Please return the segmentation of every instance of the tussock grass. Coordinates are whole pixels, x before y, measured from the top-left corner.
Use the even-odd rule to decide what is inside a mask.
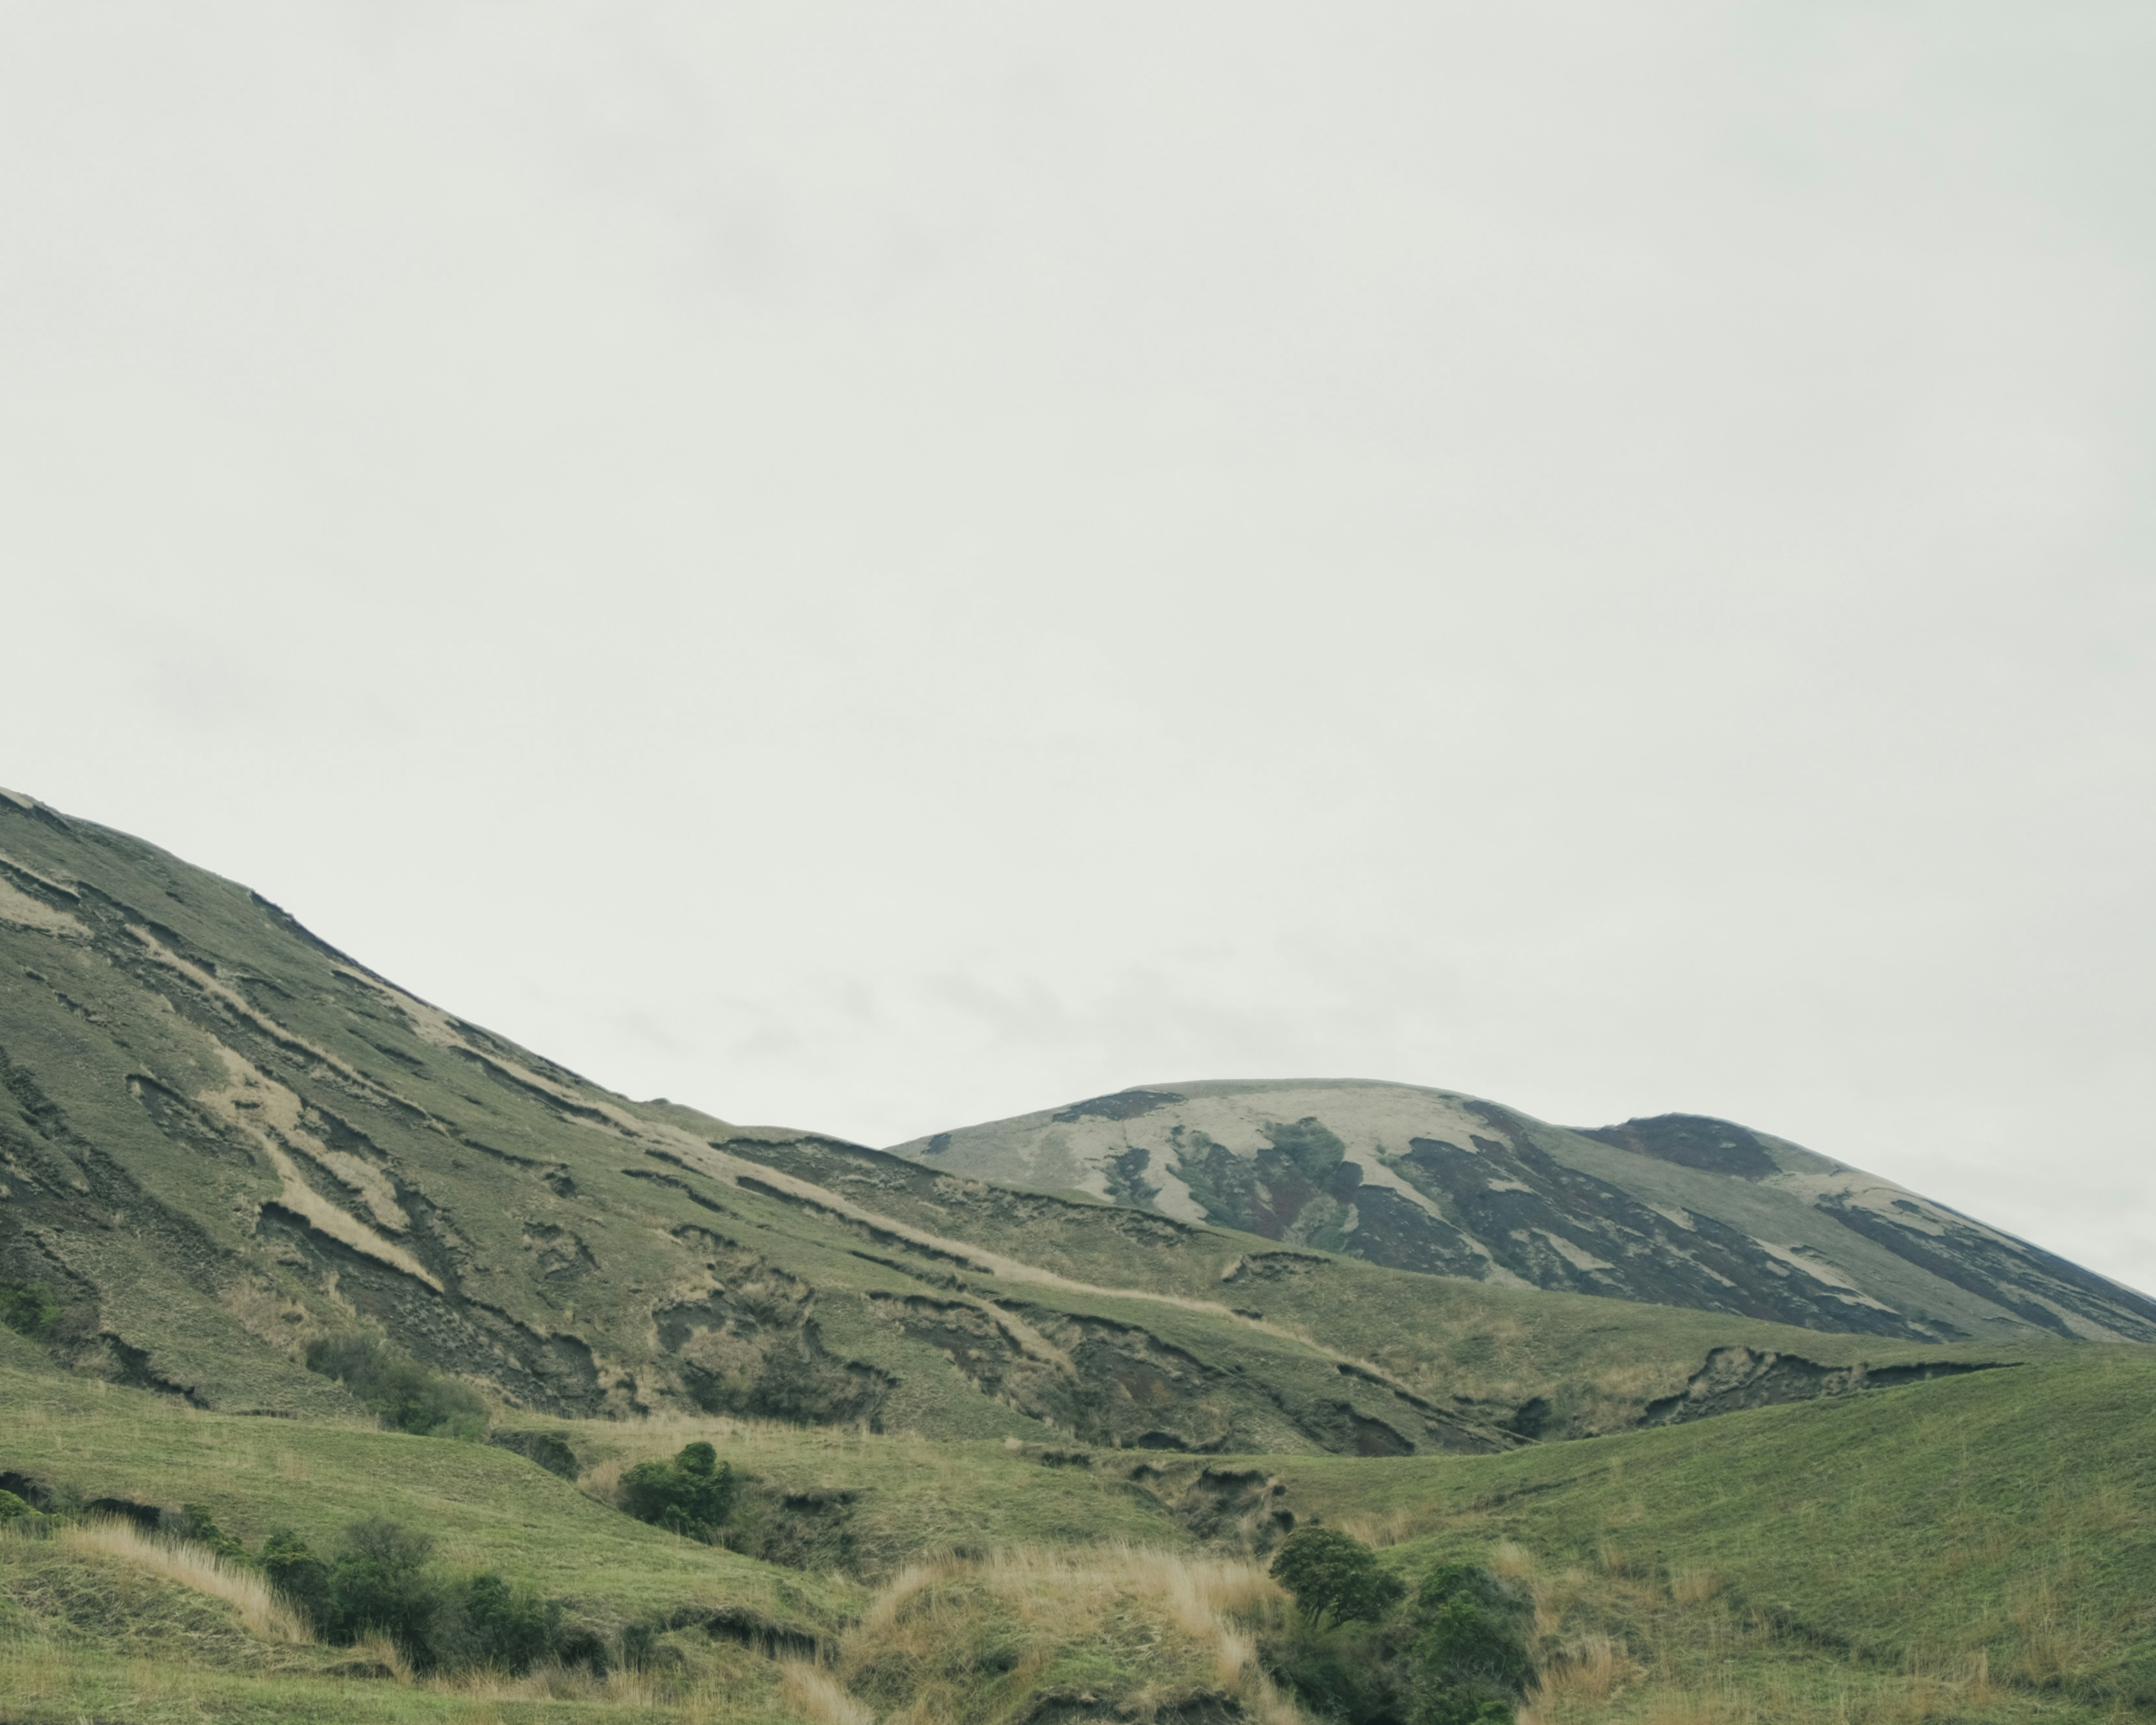
[[[937,1725],[1018,1718],[1035,1709],[1062,1708],[1128,1717],[1177,1707],[1232,1707],[1252,1719],[1293,1725],[1301,1717],[1260,1670],[1255,1651],[1259,1631],[1284,1624],[1290,1605],[1276,1583],[1253,1563],[1121,1544],[1061,1549],[1016,1548],[973,1560],[949,1558],[909,1565],[883,1589],[844,1639],[833,1674],[850,1701],[873,1707],[890,1725]],[[832,1725],[863,1725],[842,1708],[814,1715]]]
[[[850,1695],[833,1676],[816,1666],[799,1661],[789,1661],[783,1667],[781,1696],[801,1718],[815,1725],[875,1725],[875,1712]]]
[[[64,1546],[79,1552],[116,1561],[233,1605],[250,1631],[265,1639],[297,1645],[313,1640],[305,1621],[257,1574],[228,1562],[200,1545],[149,1537],[128,1521],[99,1518],[63,1528],[58,1537]]]
[[[1779,1725],[1803,1721],[1824,1725],[1972,1725],[1979,1721],[2111,1721],[2147,1717],[2118,1701],[2087,1705],[2062,1692],[2057,1680],[2014,1685],[1994,1678],[1988,1651],[1912,1646],[1897,1663],[1851,1660],[1791,1645],[1765,1612],[1733,1608],[1724,1579],[1710,1570],[1672,1568],[1660,1580],[1587,1563],[1545,1570],[1516,1542],[1494,1547],[1489,1565],[1528,1590],[1533,1603],[1537,1679],[1517,1715],[1517,1725]]]

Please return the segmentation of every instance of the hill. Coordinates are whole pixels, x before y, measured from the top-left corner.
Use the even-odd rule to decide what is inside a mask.
[[[312,1338],[373,1327],[421,1362],[482,1384],[506,1405],[567,1416],[721,1413],[966,1436],[1075,1439],[1163,1449],[1389,1453],[1491,1449],[2017,1357],[1991,1342],[1976,1353],[1843,1322],[1825,1335],[1738,1315],[1640,1305],[1383,1269],[1132,1208],[998,1188],[807,1132],[737,1127],[672,1104],[632,1102],[424,1002],[323,943],[261,897],[128,837],[10,796],[0,806],[0,1281],[51,1305],[39,1332],[58,1363],[220,1409],[349,1414],[351,1398],[298,1359]]]
[[[24,1722],[343,1720],[788,1719],[865,1725],[896,1671],[934,1689],[932,1705],[893,1716],[1004,1725],[1064,1717],[1300,1724],[1304,1716],[1230,1684],[1178,1642],[1197,1615],[1225,1661],[1240,1656],[1189,1599],[1226,1566],[1260,1630],[1281,1609],[1253,1564],[1287,1525],[1334,1526],[1363,1538],[1410,1584],[1448,1562],[1488,1565],[1531,1598],[1538,1680],[1527,1721],[1757,1725],[2048,1721],[2070,1725],[2156,1717],[2156,1464],[2146,1435],[2156,1394],[2156,1352],[2128,1346],[2072,1348],[2015,1369],[1493,1455],[1194,1457],[798,1429],[729,1421],[541,1420],[585,1459],[581,1489],[499,1449],[331,1423],[204,1413],[169,1397],[54,1373],[16,1338],[0,1332],[0,1474],[49,1498],[151,1507],[202,1502],[244,1543],[288,1525],[322,1543],[353,1516],[385,1512],[432,1527],[459,1560],[533,1578],[613,1643],[634,1622],[655,1625],[674,1678],[395,1683],[349,1649],[265,1644],[219,1603],[94,1550],[0,1532],[0,1717]],[[705,1435],[818,1535],[771,1563],[675,1538],[605,1508],[606,1482],[620,1462]],[[830,1688],[804,1692],[777,1655],[820,1658]]]
[[[1281,1686],[1310,1627],[1263,1567],[1290,1532],[1317,1525],[1358,1534],[1409,1589],[1461,1563],[1519,1602],[1534,1676],[1521,1722],[2086,1721],[2156,1717],[2156,1481],[2148,1438],[2156,1381],[2145,1301],[1992,1230],[1774,1139],[1681,1118],[1572,1134],[1488,1104],[1394,1086],[1189,1086],[1108,1098],[900,1154],[619,1096],[408,993],[250,892],[126,835],[0,795],[0,1720],[747,1721],[928,1725],[1308,1725],[1329,1702]],[[521,1672],[482,1664],[414,1675],[399,1644],[296,1630],[263,1580],[273,1539],[328,1553],[377,1517],[434,1538],[436,1585],[546,1603],[554,1656]],[[431,1436],[387,1429],[348,1388],[307,1366],[311,1345],[360,1334],[454,1384],[467,1414]],[[710,1542],[632,1518],[636,1473],[706,1442],[737,1494]],[[1458,1259],[1451,1274],[1369,1261],[1394,1199]],[[1013,1184],[980,1177],[998,1142],[1034,1147]]]
[[[1507,1106],[1445,1091],[1383,1082],[1190,1082],[1128,1090],[1019,1117],[933,1134],[894,1149],[923,1165],[1011,1185],[1076,1191],[1147,1212],[1440,1275],[1732,1313],[1794,1325],[1915,1340],[2043,1333],[2100,1339],[2156,1340],[2156,1301],[1881,1178],[1783,1140],[1702,1116],[1668,1115],[1584,1131],[1553,1127]]]

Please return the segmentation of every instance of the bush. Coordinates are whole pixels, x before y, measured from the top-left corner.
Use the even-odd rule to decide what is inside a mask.
[[[1312,1627],[1355,1621],[1376,1622],[1405,1594],[1403,1583],[1380,1567],[1371,1548],[1342,1531],[1316,1526],[1291,1533],[1274,1558],[1270,1572],[1294,1598],[1299,1609]]]
[[[621,1500],[628,1512],[638,1519],[711,1543],[733,1512],[740,1485],[729,1464],[718,1462],[713,1445],[698,1440],[687,1445],[670,1461],[651,1461],[637,1464],[624,1473],[620,1482]]]
[[[0,1489],[0,1523],[4,1523],[18,1518],[34,1516],[37,1512],[31,1505],[12,1491]]]
[[[475,1440],[484,1435],[489,1420],[486,1404],[469,1385],[411,1361],[377,1335],[357,1334],[320,1338],[309,1344],[305,1358],[309,1369],[341,1382],[390,1429],[416,1434]]]
[[[1399,1720],[1397,1660],[1387,1656],[1386,1639],[1373,1625],[1358,1622],[1322,1629],[1301,1615],[1287,1635],[1268,1638],[1260,1649],[1268,1671],[1313,1714],[1352,1725],[1371,1725]]]
[[[559,1633],[560,1607],[542,1598],[527,1584],[513,1584],[491,1571],[470,1576],[452,1598],[470,1657],[455,1662],[485,1664],[518,1676],[555,1650]]]
[[[436,1620],[447,1603],[447,1590],[429,1568],[432,1538],[379,1518],[355,1522],[347,1531],[346,1544],[327,1574],[330,1615],[325,1627],[331,1639],[347,1644],[372,1631],[394,1640],[417,1668],[429,1669],[435,1664]]]
[[[1413,1615],[1424,1627],[1413,1648],[1417,1725],[1473,1725],[1486,1718],[1511,1718],[1511,1701],[1523,1693],[1532,1676],[1532,1662],[1521,1629],[1522,1603],[1487,1573],[1466,1565],[1447,1565],[1429,1575],[1416,1594]]]
[[[588,1630],[562,1629],[560,1605],[528,1585],[488,1571],[454,1579],[432,1565],[432,1539],[394,1522],[376,1518],[352,1525],[336,1560],[325,1565],[293,1532],[280,1530],[265,1542],[259,1564],[274,1585],[308,1615],[324,1640],[347,1645],[368,1634],[381,1633],[394,1641],[415,1671],[429,1673],[485,1665],[518,1676],[549,1656],[605,1670],[605,1645]]]
[[[300,1536],[288,1529],[277,1529],[267,1537],[259,1561],[266,1579],[297,1608],[301,1610],[321,1635],[331,1635],[335,1615],[330,1589],[328,1566],[315,1555]]]
[[[204,1547],[230,1563],[251,1566],[254,1561],[239,1539],[223,1531],[208,1509],[200,1504],[188,1503],[176,1515],[167,1513],[162,1530],[178,1538]]]
[[[1403,1720],[1409,1725],[1504,1725],[1533,1675],[1522,1629],[1526,1602],[1495,1577],[1471,1565],[1449,1564],[1430,1573],[1410,1599],[1400,1583],[1378,1568],[1374,1553],[1344,1534],[1322,1528],[1301,1530],[1282,1544],[1273,1573],[1298,1600],[1297,1623],[1290,1635],[1269,1638],[1261,1649],[1269,1670],[1314,1712],[1353,1725]]]
[[[45,1337],[54,1330],[62,1310],[42,1285],[0,1280],[0,1324],[23,1335],[34,1338]]]
[[[496,1430],[489,1435],[490,1444],[511,1450],[561,1477],[574,1481],[583,1470],[573,1449],[557,1433],[540,1430]]]

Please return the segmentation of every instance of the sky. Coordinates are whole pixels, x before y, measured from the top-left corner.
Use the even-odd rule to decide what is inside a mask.
[[[411,990],[627,1093],[884,1144],[1128,1086],[1205,1078],[1368,1076],[1461,1089],[1570,1125],[1683,1110],[1730,1117],[1882,1173],[2133,1284],[2156,1291],[2156,512],[2152,512],[2156,13],[2143,5],[988,3],[0,3],[0,782],[245,882]]]

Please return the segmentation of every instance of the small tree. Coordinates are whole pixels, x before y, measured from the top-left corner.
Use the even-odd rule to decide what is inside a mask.
[[[1273,1559],[1270,1572],[1294,1598],[1301,1612],[1312,1626],[1353,1621],[1376,1622],[1405,1594],[1403,1583],[1379,1566],[1372,1548],[1338,1529],[1315,1526],[1290,1534]]]

